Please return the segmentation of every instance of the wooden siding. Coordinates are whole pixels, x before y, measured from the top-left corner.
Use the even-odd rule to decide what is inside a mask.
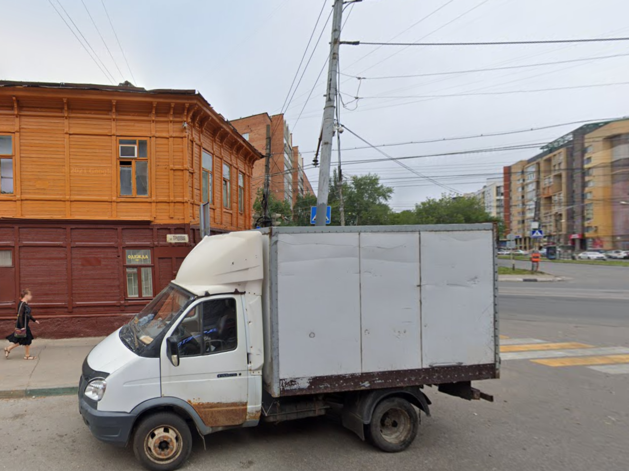
[[[7,88],[0,90],[0,135],[12,135],[14,147],[14,195],[0,194],[0,218],[36,219],[145,221],[157,224],[183,224],[198,225],[202,193],[201,151],[205,149],[213,155],[213,204],[211,208],[211,227],[225,231],[250,229],[252,220],[251,207],[246,203],[244,213],[238,212],[238,173],[243,173],[245,182],[245,201],[249,201],[253,165],[260,157],[246,141],[198,96],[149,96],[127,92]],[[149,196],[120,197],[119,183],[118,142],[120,138],[148,140],[148,174]],[[230,208],[224,208],[222,198],[222,168],[224,162],[232,167]]]
[[[198,232],[189,226],[169,226],[142,224],[131,225],[109,224],[99,224],[53,221],[46,223],[6,221],[0,221],[0,250],[12,250],[13,267],[0,267],[0,319],[10,320],[14,314],[18,291],[26,287],[32,290],[34,297],[32,305],[40,317],[47,319],[69,314],[82,316],[107,315],[118,315],[122,313],[136,313],[147,303],[147,299],[129,298],[126,292],[125,249],[146,249],[151,251],[154,295],[164,288],[175,276],[182,261],[198,240]],[[172,244],[167,242],[167,234],[188,234],[190,239],[188,244]]]

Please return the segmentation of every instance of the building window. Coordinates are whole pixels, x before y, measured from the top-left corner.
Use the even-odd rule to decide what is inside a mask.
[[[10,250],[0,250],[0,267],[2,268],[13,267],[12,251]]]
[[[202,156],[202,192],[203,202],[213,204],[213,182],[212,178],[213,174],[213,156],[204,150],[203,149]]]
[[[584,153],[586,154],[592,152],[593,147],[591,146],[593,145],[589,145],[584,148]]]
[[[223,164],[223,207],[227,209],[231,209],[231,181],[230,183],[231,175],[231,167],[227,164]]]
[[[119,169],[120,191],[120,196],[148,196],[148,140],[123,139],[119,139]]]
[[[243,174],[239,172],[238,177],[238,205],[239,211],[240,213],[244,213],[244,174]]]
[[[590,165],[592,162],[592,157],[587,157],[584,161],[584,165]]]
[[[586,200],[588,199],[592,199],[592,193],[590,192],[588,192],[584,194],[584,196]]]
[[[151,253],[150,249],[125,249],[125,265],[127,285],[127,298],[153,298],[153,269]]]
[[[12,136],[0,136],[0,194],[14,194],[13,166],[13,153]]]

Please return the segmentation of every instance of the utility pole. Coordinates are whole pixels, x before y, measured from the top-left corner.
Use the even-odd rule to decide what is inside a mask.
[[[268,227],[272,226],[272,220],[269,213],[270,182],[270,171],[271,149],[271,125],[266,125],[266,145],[265,168],[265,176],[262,201],[262,210],[263,212],[261,224],[262,227]]]
[[[317,199],[317,211],[316,226],[325,226],[329,192],[329,180],[331,163],[332,143],[334,132],[335,103],[337,95],[337,83],[341,25],[343,6],[343,0],[334,0],[332,32],[325,107],[323,117],[320,168]]]

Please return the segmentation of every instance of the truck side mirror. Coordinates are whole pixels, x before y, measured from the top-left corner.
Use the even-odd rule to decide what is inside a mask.
[[[175,338],[171,337],[167,339],[167,354],[169,359],[173,366],[178,367],[180,363],[179,348],[178,342]]]

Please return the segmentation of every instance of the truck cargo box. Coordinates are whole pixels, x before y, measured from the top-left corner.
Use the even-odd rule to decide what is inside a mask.
[[[497,280],[495,256],[496,236],[493,224],[455,225],[304,228],[294,227],[263,229],[265,279],[263,308],[265,344],[264,384],[267,391],[274,397],[429,384],[439,384],[495,378],[499,375],[498,323],[496,302]]]

